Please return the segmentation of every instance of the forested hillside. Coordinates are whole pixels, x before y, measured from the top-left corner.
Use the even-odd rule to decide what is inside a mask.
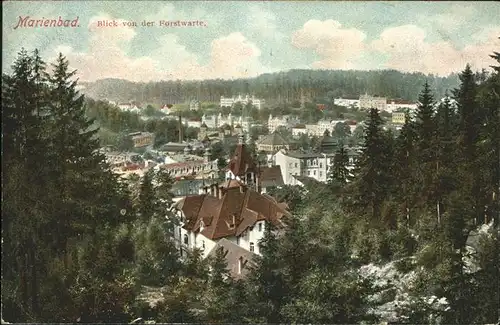
[[[221,96],[231,96],[249,93],[273,103],[280,103],[298,101],[301,97],[301,89],[303,89],[303,95],[312,99],[316,97],[348,97],[357,98],[363,93],[416,101],[418,93],[417,89],[426,81],[430,84],[431,88],[436,90],[436,96],[440,98],[444,96],[446,90],[455,88],[458,84],[458,76],[454,74],[446,77],[427,76],[421,73],[404,73],[392,70],[374,71],[299,70],[292,70],[287,72],[264,74],[258,77],[250,79],[226,80],[179,81],[167,81],[144,83],[137,83],[116,79],[109,79],[101,80],[91,83],[81,83],[85,87],[83,92],[93,98],[120,101],[136,100],[142,102],[154,102],[158,104],[169,102],[175,104],[195,98],[201,101],[218,102]]]

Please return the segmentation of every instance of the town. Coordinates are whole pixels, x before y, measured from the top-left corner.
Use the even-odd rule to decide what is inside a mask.
[[[493,2],[475,3],[403,2],[387,4],[374,2],[186,2],[132,1],[124,5],[117,2],[9,1],[2,3],[4,30],[2,80],[2,275],[1,323],[218,324],[494,324],[500,322],[500,231],[500,48],[499,6]],[[24,28],[32,13],[38,13],[45,28]],[[71,21],[72,33],[54,21],[78,16]]]

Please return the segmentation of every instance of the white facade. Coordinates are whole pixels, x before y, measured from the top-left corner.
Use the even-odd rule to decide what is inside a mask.
[[[336,98],[338,99],[334,99],[334,104],[338,106],[348,107],[352,107],[359,108],[360,100],[358,99],[354,99]]]
[[[221,96],[220,102],[220,106],[223,107],[231,107],[236,103],[240,103],[244,105],[249,104],[247,103],[252,102],[252,105],[256,107],[257,109],[261,109],[265,102],[263,99],[259,99],[254,97],[255,96],[249,97],[251,96],[247,95],[243,97],[240,95],[237,97],[228,98]]]
[[[286,185],[301,185],[294,176],[305,176],[310,177],[320,182],[326,183],[330,167],[334,159],[334,154],[314,153],[286,152],[285,150],[280,150],[274,157],[276,164],[280,166],[282,173],[283,180]],[[355,157],[349,157],[349,164],[348,169],[354,169]]]
[[[198,100],[192,100],[190,103],[190,110],[199,110],[200,108],[200,104]]]
[[[417,105],[416,103],[402,102],[390,101],[387,105],[387,112],[389,112],[391,113],[399,109],[408,109],[411,111],[413,111],[417,109]]]
[[[203,258],[206,258],[210,252],[216,245],[218,240],[212,240],[206,237],[199,232],[195,233],[182,228],[182,221],[180,225],[175,227],[175,238],[182,248],[191,250],[197,248],[201,249],[203,253]],[[239,236],[224,237],[224,238],[249,251],[261,255],[259,247],[259,243],[264,236],[265,230],[265,221],[262,220],[257,222],[251,227],[245,231]],[[183,220],[182,212],[179,211],[178,214],[181,218]]]
[[[188,127],[199,128],[201,127],[202,122],[200,121],[187,121],[187,123],[186,123]]]
[[[287,115],[280,117],[273,117],[271,113],[268,119],[268,128],[270,133],[274,132],[280,127],[290,128],[300,123],[300,119],[299,118],[295,116]]]
[[[225,124],[231,125],[232,127],[235,121],[235,120],[230,112],[227,116],[223,116],[220,112],[218,115],[203,115],[200,124],[205,123],[209,129],[215,129],[220,127]]]
[[[367,109],[376,108],[380,111],[386,111],[387,109],[387,98],[385,97],[374,97],[366,94],[360,96],[360,100],[359,107],[362,109]]]
[[[294,138],[298,138],[299,137],[303,134],[308,134],[308,130],[304,127],[294,127],[291,129],[292,133],[292,135]]]

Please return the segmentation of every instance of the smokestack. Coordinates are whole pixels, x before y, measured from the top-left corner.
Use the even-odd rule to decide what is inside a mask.
[[[181,114],[179,113],[178,125],[179,129],[179,143],[182,143],[183,139],[182,121]]]

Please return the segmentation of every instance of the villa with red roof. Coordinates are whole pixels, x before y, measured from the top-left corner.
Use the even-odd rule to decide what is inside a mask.
[[[204,258],[213,254],[213,250],[220,248],[224,250],[229,268],[235,277],[241,276],[251,257],[260,254],[259,241],[263,238],[267,221],[278,228],[284,227],[282,218],[290,214],[287,210],[287,203],[279,203],[271,196],[261,192],[262,184],[283,184],[282,178],[273,179],[274,171],[273,167],[258,168],[244,145],[241,141],[237,146],[228,167],[227,180],[218,184],[208,184],[203,189],[203,194],[187,196],[176,203],[174,207],[181,219],[181,225],[174,231],[181,250],[181,256],[185,251],[197,248],[202,249]],[[260,179],[260,175],[266,175],[264,181]]]

